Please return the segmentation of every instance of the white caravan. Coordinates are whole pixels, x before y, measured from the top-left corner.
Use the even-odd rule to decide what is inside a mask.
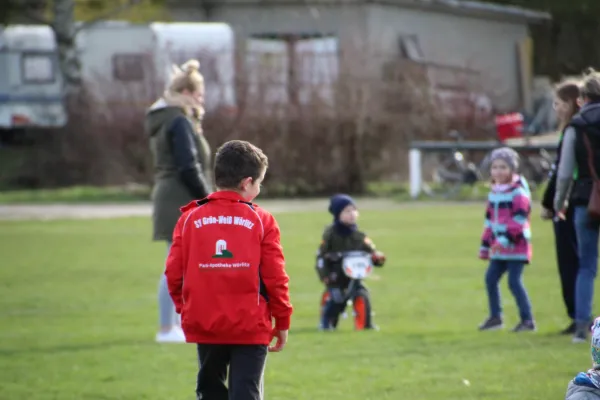
[[[167,23],[135,24],[119,21],[105,21],[84,29],[77,35],[77,46],[80,52],[83,79],[98,99],[109,104],[137,105],[147,105],[164,90],[170,76],[173,64],[181,64],[191,58],[199,59],[201,66],[201,71],[205,78],[206,92],[206,107],[209,111],[219,107],[233,107],[235,103],[234,86],[235,67],[234,62],[234,33],[229,25],[221,23]]]
[[[59,69],[56,43],[53,31],[47,26],[10,25],[5,27],[0,26],[0,132],[4,134],[28,127],[50,128],[63,126],[66,122],[66,112],[63,100],[63,81]]]

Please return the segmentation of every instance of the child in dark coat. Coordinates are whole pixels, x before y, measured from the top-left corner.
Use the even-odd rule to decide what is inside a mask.
[[[333,224],[327,227],[324,231],[321,244],[317,253],[317,262],[316,269],[320,279],[326,286],[326,292],[323,296],[320,328],[324,330],[336,329],[339,316],[345,308],[347,295],[351,279],[345,275],[342,269],[342,258],[339,253],[351,251],[363,251],[371,253],[374,266],[383,266],[385,259],[384,254],[378,251],[372,241],[363,232],[359,231],[357,226],[358,210],[353,199],[347,195],[340,194],[332,197],[330,201],[329,211],[334,217]],[[369,293],[365,286],[359,282],[350,299],[353,303],[355,322],[355,328],[358,330],[375,328],[371,318],[371,307]]]

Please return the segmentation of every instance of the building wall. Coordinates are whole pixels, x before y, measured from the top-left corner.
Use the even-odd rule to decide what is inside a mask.
[[[425,60],[435,63],[480,70],[483,88],[492,98],[499,109],[512,109],[520,106],[520,82],[517,46],[520,41],[528,37],[528,29],[526,24],[475,18],[450,14],[387,6],[372,5],[368,11],[369,36],[372,48],[381,52],[382,57],[393,58],[400,54],[399,39],[401,35],[416,35]]]
[[[265,5],[245,4],[239,1],[229,6],[226,0],[212,12],[211,20],[231,24],[241,46],[245,38],[253,34],[270,33],[308,33],[335,34],[340,40],[339,48],[352,60],[339,67],[367,70],[372,74],[381,74],[382,64],[400,56],[399,41],[401,35],[416,35],[426,61],[446,65],[470,68],[481,72],[480,80],[484,87],[478,88],[488,93],[500,110],[511,110],[521,106],[520,82],[517,49],[517,44],[529,35],[526,23],[517,23],[393,6],[368,4],[328,5]],[[175,19],[181,21],[201,21],[203,17],[199,8],[193,9],[175,8],[172,13]]]
[[[335,6],[277,5],[256,7],[251,5],[247,6],[238,4],[230,6],[223,5],[213,11],[211,18],[214,21],[225,22],[231,25],[236,35],[238,49],[246,48],[247,43],[245,39],[252,35],[265,34],[312,34],[332,35],[338,38],[338,44],[337,48],[343,52],[359,43],[363,43],[363,47],[368,43],[367,30],[367,7],[360,4]],[[357,72],[355,67],[360,66],[361,62],[340,62],[335,66],[338,71],[344,70],[349,76],[355,76]]]
[[[231,25],[238,37],[246,37],[251,35],[264,33],[333,34],[345,39],[354,41],[365,37],[367,22],[366,6],[360,5],[336,6],[278,5],[265,5],[261,6],[251,5],[246,6],[239,3],[229,6],[225,2],[213,11],[211,17],[211,21],[225,22]],[[202,21],[202,13],[197,10],[178,9],[172,12],[174,18],[179,21]]]

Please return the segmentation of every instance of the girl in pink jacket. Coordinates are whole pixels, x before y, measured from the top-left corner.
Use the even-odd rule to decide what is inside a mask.
[[[490,157],[492,188],[488,196],[484,231],[482,237],[479,257],[490,261],[485,278],[489,304],[489,316],[478,328],[483,331],[503,328],[503,317],[498,284],[504,273],[508,272],[508,279],[509,287],[516,301],[520,315],[520,321],[514,328],[512,332],[535,331],[536,327],[532,314],[530,301],[522,280],[522,275],[526,264],[530,262],[532,254],[530,221],[531,203],[529,188],[525,179],[517,174],[518,166],[518,154],[510,148],[501,148],[493,151]]]

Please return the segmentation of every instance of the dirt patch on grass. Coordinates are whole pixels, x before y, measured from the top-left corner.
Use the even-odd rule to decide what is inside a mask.
[[[117,218],[143,216],[150,217],[152,210],[151,203],[136,203],[116,204],[56,204],[34,205],[0,205],[0,220],[39,220]],[[328,199],[317,199],[266,200],[257,202],[264,208],[273,213],[320,211],[326,212],[328,205]],[[449,203],[429,202],[398,202],[391,199],[369,198],[356,199],[360,209],[369,210],[377,210],[400,209],[416,207],[430,207],[444,205]],[[470,203],[457,203],[467,205]]]

